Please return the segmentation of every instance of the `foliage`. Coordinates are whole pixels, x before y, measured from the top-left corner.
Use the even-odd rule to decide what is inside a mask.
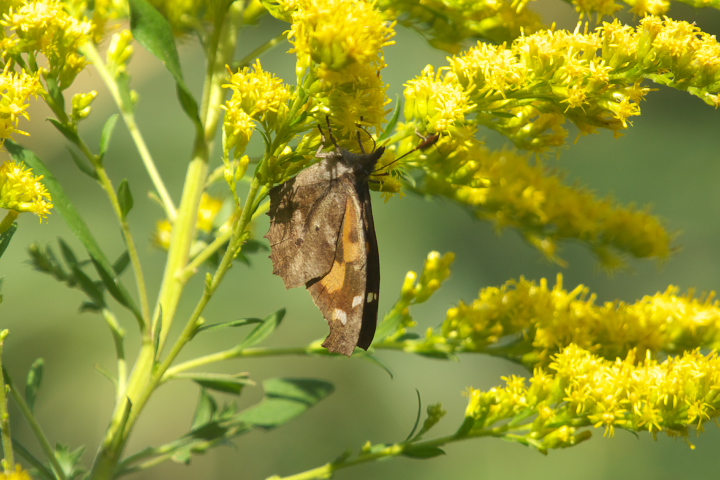
[[[41,358],[32,365],[24,386],[2,369],[0,400],[4,479],[109,479],[150,468],[167,460],[189,463],[193,456],[257,430],[278,428],[315,406],[335,390],[331,382],[309,378],[267,378],[262,380],[263,397],[254,405],[220,404],[218,394],[245,399],[253,375],[217,373],[203,368],[232,359],[287,356],[332,357],[316,341],[304,346],[274,347],[267,343],[286,315],[284,309],[260,317],[218,321],[205,310],[231,267],[241,269],[266,247],[254,224],[268,209],[268,191],[316,161],[326,121],[342,147],[352,151],[386,147],[371,184],[389,199],[409,193],[450,200],[500,229],[514,228],[549,260],[564,265],[559,246],[574,240],[587,246],[608,271],[623,267],[627,257],[665,261],[673,250],[673,235],[651,211],[597,196],[582,185],[567,185],[562,171],[547,168],[542,160],[567,144],[572,128],[582,136],[605,129],[618,136],[627,130],[653,86],[677,89],[714,107],[720,106],[720,43],[695,25],[665,17],[670,2],[572,2],[581,21],[573,32],[548,26],[526,1],[282,0],[109,0],[90,2],[67,0],[9,0],[0,4],[0,142],[9,161],[0,166],[0,207],[9,211],[0,223],[0,257],[10,250],[21,213],[34,213],[43,221],[55,221],[58,212],[82,248],[60,238],[56,246],[33,243],[29,248],[30,265],[85,296],[80,310],[101,316],[113,336],[116,371],[102,370],[115,387],[115,406],[91,466],[83,464],[84,447],[52,446],[35,414],[45,367]],[[475,301],[454,305],[440,326],[418,333],[413,307],[428,301],[449,277],[455,254],[431,252],[421,273],[408,272],[395,305],[385,314],[369,351],[354,354],[384,366],[377,353],[390,350],[445,360],[482,352],[523,364],[529,377],[503,377],[505,385],[486,390],[468,388],[466,413],[448,435],[430,435],[447,414],[441,404],[430,404],[406,440],[365,445],[317,468],[277,479],[329,478],[339,469],[391,457],[427,459],[442,455],[447,444],[477,437],[499,437],[546,452],[587,441],[596,427],[611,437],[617,429],[685,438],[719,416],[720,366],[715,350],[720,342],[720,305],[712,293],[698,296],[672,285],[635,303],[599,302],[583,284],[566,291],[561,275],[554,286],[522,278],[482,290]],[[194,144],[185,161],[185,182],[177,199],[137,123],[138,97],[130,62],[137,47],[147,49],[168,71]],[[177,439],[128,455],[125,449],[148,402],[164,383],[189,380],[199,387],[199,402],[189,431]],[[452,53],[445,65],[429,65],[406,81],[403,101],[391,101],[382,75],[398,24],[416,31],[434,47]],[[146,202],[137,179],[116,179],[107,160],[118,119],[126,125],[163,214],[154,233],[139,232],[132,213]],[[58,178],[60,169],[79,172],[97,184],[111,206],[125,248],[119,255],[109,254],[78,202]],[[32,99],[43,101],[51,111],[50,121],[70,149],[62,165],[50,165],[20,139]],[[206,56],[205,83],[199,96],[184,78],[177,44],[195,38]],[[178,357],[202,333],[219,330],[245,333],[234,347],[182,361]],[[298,77],[291,84],[264,68],[260,58],[273,47],[289,44]],[[138,238],[149,238],[167,253],[164,275],[157,286],[146,277]],[[265,15],[286,26],[286,32],[249,52],[239,40]],[[118,111],[104,120],[92,108],[100,93],[78,81],[87,69],[97,73]],[[13,439],[8,403],[29,424],[41,448],[39,453]],[[190,280],[204,272],[204,288],[187,319],[177,308]],[[501,149],[490,148],[479,138],[490,130],[508,141]],[[627,6],[640,18],[631,26],[614,17]],[[86,138],[85,124],[103,125],[99,138]],[[260,157],[249,156],[251,142],[263,145]],[[220,163],[212,141],[220,131]],[[1,330],[0,352],[10,337]],[[140,344],[135,353],[126,344]]]

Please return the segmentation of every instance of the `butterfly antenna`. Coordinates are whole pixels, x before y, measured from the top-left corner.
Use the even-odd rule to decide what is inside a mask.
[[[420,150],[424,150],[437,143],[440,138],[440,134],[436,133],[425,136],[416,131],[416,134],[424,141],[409,151],[405,153],[388,164],[381,168],[386,169],[398,162],[405,157],[416,151]]]
[[[332,130],[330,122],[330,117],[326,115],[326,120],[328,129],[328,133],[331,140],[334,146],[338,149],[340,148],[332,132]],[[318,128],[320,128],[319,126],[318,124]]]

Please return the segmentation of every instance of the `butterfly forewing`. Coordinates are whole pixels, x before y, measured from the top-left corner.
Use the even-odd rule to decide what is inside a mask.
[[[322,164],[318,164],[305,170],[294,178],[270,190],[271,205],[269,213],[272,220],[267,236],[271,246],[271,257],[275,273],[283,278],[286,288],[294,288],[325,275],[330,270],[335,254],[344,208],[344,195],[338,195],[334,190],[341,187],[337,181],[312,182]]]

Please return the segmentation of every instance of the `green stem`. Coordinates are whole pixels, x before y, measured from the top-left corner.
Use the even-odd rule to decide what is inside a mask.
[[[303,480],[331,478],[336,471],[353,466],[386,458],[391,458],[403,455],[408,449],[420,449],[432,447],[439,447],[447,443],[463,439],[459,438],[454,435],[451,435],[428,441],[414,443],[404,442],[393,444],[374,452],[364,453],[353,459],[344,460],[328,463],[319,467],[296,474],[284,477],[278,476],[269,477],[267,480]]]
[[[248,54],[244,58],[237,62],[233,64],[233,69],[240,69],[249,66],[252,62],[254,60],[267,51],[273,48],[281,43],[286,38],[286,34],[283,33],[271,39]]]
[[[23,398],[15,388],[9,388],[10,395],[33,432],[40,445],[56,476],[60,480],[66,480],[65,474],[55,455],[53,449],[35,417],[32,411]]]
[[[6,232],[12,225],[19,215],[19,212],[12,210],[8,210],[7,214],[0,224],[0,234]]]
[[[243,240],[245,230],[250,220],[250,208],[243,210],[242,214],[233,231],[230,243],[216,272],[207,282],[202,296],[181,333],[165,359],[154,370],[152,377],[133,405],[128,421],[129,426],[133,425],[153,391],[160,383],[168,370],[186,344],[191,340],[197,331],[198,321],[207,304],[222,281],[224,276],[230,268]],[[245,205],[253,205],[259,188],[259,182],[255,179],[252,184]]]
[[[116,404],[119,404],[126,395],[127,385],[127,362],[125,357],[124,342],[124,331],[117,322],[117,320],[113,313],[107,309],[103,309],[102,314],[111,330],[116,351],[117,363],[117,375],[116,398]]]
[[[2,356],[5,340],[9,334],[9,330],[5,329],[0,332],[0,425],[2,440],[2,445],[4,456],[2,463],[3,471],[7,474],[12,473],[15,469],[9,413],[7,408],[6,385],[3,372],[2,361]]]
[[[158,302],[153,322],[153,330],[157,330],[158,324],[161,320],[162,327],[159,332],[158,354],[162,351],[175,315],[178,303],[187,278],[182,278],[180,274],[188,263],[190,248],[193,242],[199,204],[208,174],[209,145],[214,137],[222,110],[219,107],[223,100],[222,83],[225,77],[224,65],[228,63],[234,52],[237,32],[241,23],[243,2],[235,2],[230,7],[218,34],[217,40],[213,39],[208,48],[209,65],[206,76],[201,115],[204,127],[204,138],[197,138],[193,159],[189,165],[177,219],[173,226],[173,234]]]
[[[162,380],[163,382],[168,380],[180,373],[194,368],[231,359],[242,358],[248,358],[269,357],[291,355],[300,355],[309,356],[319,354],[327,354],[327,350],[314,344],[306,347],[272,348],[262,347],[240,349],[236,347],[223,351],[199,357],[179,364],[167,370]]]
[[[136,122],[132,106],[125,103],[115,79],[109,71],[94,44],[88,42],[82,49],[82,53],[87,56],[104,81],[117,105],[150,178],[158,194],[168,219],[172,222],[176,215],[176,208],[152,157]]]

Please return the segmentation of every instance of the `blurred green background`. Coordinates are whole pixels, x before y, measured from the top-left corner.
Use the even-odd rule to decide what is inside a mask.
[[[498,236],[490,224],[479,222],[453,204],[410,196],[385,203],[374,193],[376,225],[382,260],[381,312],[392,306],[407,270],[419,270],[429,250],[457,253],[453,276],[431,302],[414,310],[420,332],[443,321],[446,310],[460,300],[472,301],[482,287],[502,284],[510,278],[551,279],[562,271],[568,290],[581,282],[597,293],[600,301],[619,299],[631,302],[673,284],[702,291],[720,289],[720,116],[710,106],[684,93],[664,89],[651,93],[625,136],[615,141],[609,131],[583,138],[563,150],[557,164],[569,172],[567,182],[579,182],[625,203],[649,204],[678,236],[679,251],[666,264],[632,261],[628,270],[606,276],[583,245],[567,244],[560,253],[570,264],[564,269],[549,263],[510,230]],[[500,376],[527,373],[511,363],[482,356],[462,356],[459,363],[432,360],[399,353],[379,352],[378,356],[394,370],[394,379],[372,364],[354,359],[277,358],[227,362],[216,369],[226,372],[248,372],[255,381],[277,376],[314,377],[335,382],[336,392],[308,413],[275,432],[253,432],[236,440],[234,444],[194,458],[190,467],[168,462],[132,479],[255,478],[295,473],[329,462],[349,447],[356,452],[367,439],[375,443],[403,440],[411,429],[417,411],[416,388],[425,404],[441,402],[449,412],[434,434],[450,434],[460,423],[466,403],[462,393],[469,386],[486,389],[501,383]],[[9,249],[0,261],[4,301],[0,308],[0,327],[11,329],[3,361],[16,382],[21,382],[35,357],[46,359],[45,377],[36,410],[52,442],[89,446],[88,461],[108,424],[114,389],[94,368],[99,364],[114,371],[112,338],[100,317],[77,311],[83,296],[30,269],[26,248],[33,241],[56,246],[60,236],[82,251],[58,214],[44,224],[25,215]],[[695,451],[683,442],[618,431],[611,440],[595,429],[592,441],[544,456],[520,445],[491,439],[473,440],[448,446],[446,456],[427,461],[399,459],[351,468],[336,475],[341,479],[532,478],[537,479],[718,478],[720,432],[710,424],[706,433],[693,440]],[[289,309],[284,324],[267,343],[277,346],[301,345],[326,335],[327,326],[304,289],[285,290],[280,278],[274,276],[265,252],[254,256],[250,268],[237,263],[205,313],[207,321],[217,322],[252,316],[263,317],[281,307]],[[131,65],[134,86],[140,94],[137,118],[173,196],[178,200],[191,145],[192,128],[177,106],[174,87],[159,62],[138,47]],[[16,139],[36,151],[59,177],[110,257],[115,258],[123,248],[113,214],[97,185],[77,171],[59,134],[43,119],[48,113],[39,106],[31,112],[33,123],[23,125],[33,136]],[[161,278],[165,253],[151,246],[151,232],[162,211],[145,194],[152,188],[123,125],[117,131],[106,162],[116,184],[128,177],[136,203],[130,216],[150,286],[156,286]],[[128,447],[128,453],[168,441],[188,430],[198,393],[195,385],[175,381],[163,387],[148,405]],[[425,64],[443,65],[446,54],[430,49],[417,34],[398,27],[397,44],[386,49],[388,67],[383,73],[394,97],[401,94],[403,82],[418,74]],[[97,89],[101,92],[83,134],[97,143],[101,123],[116,110],[92,69],[83,78],[79,90]],[[236,344],[242,332],[200,335],[183,354],[183,360]],[[287,25],[269,18],[242,33],[239,49],[244,53],[286,29]],[[198,93],[205,65],[194,41],[181,41],[184,71]],[[291,83],[294,79],[293,57],[284,43],[262,59],[263,66]],[[673,18],[694,21],[708,33],[720,32],[719,12],[679,7],[670,12]],[[544,7],[544,19],[557,21],[559,28],[574,28],[576,17],[569,6],[555,2]],[[189,313],[200,293],[201,277],[188,288],[179,317]],[[237,402],[244,408],[261,398],[260,387],[246,389]],[[16,415],[14,431],[27,445],[37,448],[27,428]],[[130,359],[135,351],[134,323],[124,315]],[[258,238],[265,234],[269,222],[264,218],[257,226]],[[490,145],[500,145],[501,139],[488,135]]]

